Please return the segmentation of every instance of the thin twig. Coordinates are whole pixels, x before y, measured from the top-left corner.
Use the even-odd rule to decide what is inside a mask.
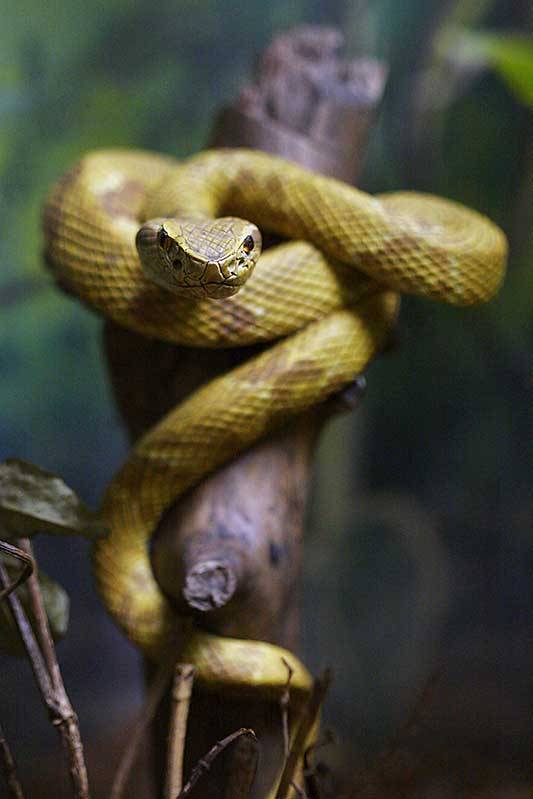
[[[318,750],[335,742],[335,736],[331,730],[327,729],[321,734],[320,740],[318,739],[305,750],[303,760],[303,774],[306,791],[310,799],[320,799],[321,792],[317,778],[317,766],[310,761],[315,757]]]
[[[286,799],[295,777],[296,770],[299,762],[303,757],[309,736],[315,725],[331,680],[330,671],[326,670],[323,675],[315,680],[311,694],[302,712],[298,726],[287,758],[284,767],[276,795],[276,799]]]
[[[23,563],[23,568],[14,580],[6,587],[0,591],[0,600],[4,599],[31,576],[35,568],[35,564],[34,559],[25,552],[17,547],[5,541],[0,540],[0,551],[4,552],[10,556],[15,558]]]
[[[55,647],[50,629],[42,595],[36,567],[27,582],[30,608],[35,619],[35,627],[40,647],[50,678],[55,698],[60,708],[60,719],[56,721],[68,761],[68,766],[75,797],[79,799],[89,799],[89,789],[88,778],[78,720],[65,688],[56,654]],[[30,540],[26,538],[19,539],[20,548],[35,561]]]
[[[128,744],[119,763],[111,790],[110,799],[122,799],[133,766],[147,729],[153,719],[173,673],[175,664],[175,657],[169,655],[161,661],[148,689],[145,700],[128,740]]]
[[[304,767],[309,774],[312,769],[310,762],[310,758],[320,749],[330,745],[336,743],[336,737],[334,733],[331,729],[326,729],[315,742],[310,745],[306,750],[304,754]]]
[[[255,737],[247,736],[242,736],[235,743],[231,757],[231,764],[230,766],[224,794],[225,799],[250,799],[251,793],[257,770],[259,758],[259,742]]]
[[[43,700],[53,721],[60,718],[60,710],[54,695],[50,678],[42,655],[25,612],[16,594],[12,593],[7,598],[14,619],[22,639],[35,679]],[[9,577],[4,566],[0,560],[0,584],[5,588],[9,583]]]
[[[192,771],[190,778],[176,798],[177,799],[187,799],[190,795],[195,785],[199,779],[205,772],[209,770],[213,762],[220,753],[230,744],[241,736],[248,736],[257,741],[254,731],[248,728],[241,728],[216,743],[206,755],[200,759]]]
[[[9,799],[24,799],[24,795],[20,781],[17,774],[16,765],[2,728],[0,724],[0,769],[2,772],[7,786]]]
[[[194,665],[178,663],[175,668],[174,678],[171,696],[171,707],[170,714],[165,787],[165,799],[173,799],[181,791],[183,783],[183,762],[187,723],[194,676]]]
[[[35,633],[48,670],[53,687],[56,692],[61,688],[64,690],[59,667],[55,653],[55,649],[49,626],[47,614],[44,605],[40,588],[37,565],[36,565],[28,581],[27,586],[31,610],[35,618]],[[35,562],[31,543],[28,538],[20,538],[18,542],[22,551]]]
[[[56,691],[45,661],[23,607],[16,594],[12,592],[7,598],[14,619],[20,634],[38,687],[52,723],[58,730],[68,755],[70,775],[75,799],[89,799],[88,782],[77,718],[71,706],[63,685],[62,694]],[[39,609],[33,606],[34,597],[30,592],[30,600],[40,636],[50,635],[46,619],[46,631],[42,626],[43,622],[39,615]],[[4,566],[0,560],[0,585],[5,588],[9,583],[9,577]],[[42,607],[42,596],[37,582],[37,591]],[[28,581],[37,580],[36,574],[32,574]]]
[[[284,750],[284,759],[288,757],[290,745],[289,722],[289,717],[288,713],[290,702],[290,684],[294,672],[288,661],[282,658],[283,663],[287,669],[287,681],[283,692],[280,697],[280,704],[282,719],[282,726]]]

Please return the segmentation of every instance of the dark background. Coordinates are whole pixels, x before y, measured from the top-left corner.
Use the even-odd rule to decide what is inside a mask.
[[[47,187],[87,149],[105,146],[140,146],[186,156],[205,145],[216,108],[231,100],[273,34],[301,22],[337,23],[345,33],[349,53],[387,59],[391,75],[377,127],[373,130],[360,185],[372,192],[411,187],[455,198],[490,215],[508,233],[511,249],[508,277],[500,296],[487,306],[466,311],[406,298],[401,314],[401,345],[370,368],[368,396],[360,412],[330,424],[319,448],[306,547],[303,655],[313,669],[332,663],[336,677],[326,713],[340,739],[330,758],[361,784],[391,769],[390,785],[411,773],[408,796],[522,795],[531,742],[526,699],[529,686],[528,628],[532,469],[528,464],[528,404],[532,398],[530,370],[533,152],[533,55],[525,37],[532,17],[528,2],[440,2],[433,0],[218,2],[208,0],[86,3],[7,0],[0,31],[0,456],[25,458],[62,475],[94,508],[128,448],[111,396],[100,351],[101,321],[54,289],[41,263],[40,210]],[[41,565],[68,590],[72,601],[70,631],[58,650],[68,690],[79,713],[97,796],[105,797],[110,771],[141,699],[140,660],[105,615],[93,588],[87,546],[77,539],[41,538],[36,545]],[[24,661],[0,658],[0,716],[33,797],[49,795],[52,775],[61,774],[54,795],[68,795],[55,734],[49,727]],[[399,737],[392,759],[379,755]],[[415,707],[417,724],[405,726]]]

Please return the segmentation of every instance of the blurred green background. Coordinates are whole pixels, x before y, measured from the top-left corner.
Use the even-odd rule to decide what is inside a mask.
[[[303,22],[339,25],[352,55],[376,55],[389,63],[390,78],[378,123],[372,133],[360,185],[373,192],[410,187],[455,198],[490,215],[508,233],[511,249],[508,277],[499,298],[481,309],[459,310],[409,298],[403,303],[400,346],[370,368],[368,396],[360,413],[332,422],[319,448],[305,563],[304,654],[312,667],[333,663],[336,678],[327,714],[342,739],[335,756],[363,776],[406,719],[424,685],[436,683],[423,710],[425,755],[417,742],[416,768],[422,776],[436,751],[471,753],[457,764],[452,755],[447,773],[522,781],[527,753],[528,624],[532,470],[528,418],[532,389],[529,356],[532,322],[533,65],[530,3],[517,0],[442,2],[435,0],[329,0],[271,1],[162,0],[154,2],[7,1],[3,5],[0,46],[0,457],[23,457],[62,475],[93,507],[127,450],[126,438],[111,400],[100,350],[101,321],[56,290],[41,263],[40,211],[47,188],[87,149],[107,146],[146,147],[186,156],[205,145],[216,109],[231,100],[274,33]],[[136,655],[107,619],[93,591],[86,545],[44,538],[37,543],[41,565],[67,588],[72,598],[72,626],[60,650],[67,686],[81,719],[96,785],[106,784],[109,752],[117,749],[140,700],[140,668]],[[3,658],[0,669],[0,716],[23,769],[32,763],[33,792],[53,771],[57,749],[24,666]]]

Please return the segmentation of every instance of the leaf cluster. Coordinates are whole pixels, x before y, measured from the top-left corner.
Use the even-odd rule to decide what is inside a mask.
[[[33,464],[10,458],[0,465],[0,525],[1,537],[6,541],[16,544],[20,538],[31,538],[38,533],[44,532],[55,535],[76,535],[94,539],[105,534],[105,528],[99,514],[89,510],[72,489],[59,477]],[[69,599],[66,590],[40,570],[38,577],[44,604],[53,638],[57,640],[64,636],[67,630],[69,617]],[[0,606],[0,652],[12,655],[24,655],[24,648],[16,625],[6,603],[2,602]],[[18,596],[34,630],[36,622],[26,585],[22,585],[18,590]],[[10,578],[15,580],[20,567],[9,553],[0,554]]]

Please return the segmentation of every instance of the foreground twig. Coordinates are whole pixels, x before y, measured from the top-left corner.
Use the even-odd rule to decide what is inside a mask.
[[[23,568],[14,580],[13,580],[5,587],[0,592],[0,600],[4,599],[31,576],[35,568],[35,563],[33,558],[21,549],[5,541],[0,541],[0,551],[5,553],[14,558],[22,562]]]
[[[231,743],[242,736],[247,736],[256,741],[257,739],[253,730],[246,728],[241,728],[220,741],[218,741],[204,757],[200,759],[192,771],[190,778],[176,798],[177,799],[185,799],[189,797],[195,785],[204,772],[209,770],[213,762],[220,753]]]
[[[24,795],[21,784],[19,780],[13,756],[0,724],[0,769],[4,777],[7,786],[9,799],[24,799]]]
[[[225,799],[250,799],[251,793],[257,770],[259,758],[259,741],[254,737],[242,735],[235,743],[231,757],[231,765],[228,776],[224,795]]]
[[[129,743],[122,756],[117,769],[111,791],[110,799],[122,799],[131,771],[147,729],[152,721],[170,680],[176,662],[172,656],[168,656],[161,661],[147,692],[146,698],[138,718],[129,737]]]
[[[171,704],[167,758],[165,794],[165,799],[173,799],[181,791],[183,783],[183,762],[187,723],[194,676],[194,665],[181,663],[176,665],[171,696]]]
[[[47,666],[51,681],[56,693],[64,693],[64,688],[52,638],[49,627],[48,620],[42,597],[37,574],[36,566],[28,579],[27,584],[30,606],[36,621],[35,630],[40,648]],[[31,544],[28,538],[19,538],[20,550],[35,563]]]
[[[49,670],[22,605],[15,593],[11,593],[7,598],[14,619],[22,639],[37,684],[53,725],[57,727],[67,754],[70,774],[75,799],[89,799],[88,781],[77,717],[68,699],[59,670],[36,575],[32,574],[28,581],[36,580],[30,593],[30,601],[41,641],[48,639],[51,650],[47,655],[54,663],[53,671]],[[5,589],[9,584],[9,575],[0,560],[0,586]],[[24,550],[30,542],[24,541]],[[32,558],[31,552],[27,553]]]
[[[318,716],[331,680],[330,671],[326,670],[323,675],[315,680],[311,694],[303,710],[281,777],[275,799],[286,799],[290,788],[293,784],[298,763],[303,757],[309,736],[316,724]]]
[[[11,593],[7,598],[14,619],[20,634],[42,698],[52,719],[59,717],[59,709],[54,697],[50,678],[43,657],[21,603],[16,594]],[[0,585],[4,588],[9,585],[9,577],[7,571],[0,560]]]
[[[306,790],[309,799],[320,799],[321,792],[319,783],[317,779],[318,773],[317,765],[310,761],[316,756],[316,752],[321,748],[329,745],[335,742],[335,737],[331,730],[326,729],[318,740],[306,749],[303,760],[303,773]]]
[[[84,799],[89,796],[89,786],[82,741],[77,716],[72,706],[66,691],[59,666],[37,575],[36,570],[28,578],[28,589],[30,604],[36,623],[36,629],[41,650],[47,667],[56,701],[59,703],[61,720],[58,725],[59,730],[68,759],[70,775],[76,796]],[[20,539],[20,547],[29,557],[33,558],[32,546],[29,539]]]
[[[293,670],[289,663],[284,659],[282,658],[284,664],[287,669],[287,680],[285,688],[280,698],[280,704],[282,720],[282,726],[284,750],[284,758],[288,757],[290,745],[289,722],[290,689],[290,684],[293,674]]]

